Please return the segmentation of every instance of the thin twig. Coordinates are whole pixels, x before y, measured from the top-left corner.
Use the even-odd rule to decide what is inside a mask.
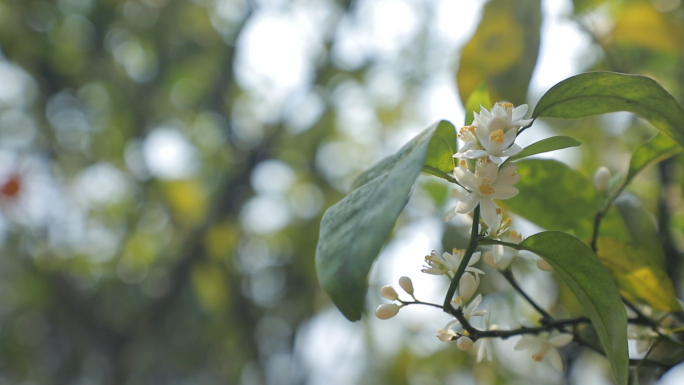
[[[538,312],[541,314],[544,319],[549,322],[553,321],[553,317],[534,301],[518,284],[513,276],[510,267],[505,270],[501,271],[500,272],[508,282],[520,295],[524,297],[529,304]]]
[[[450,304],[454,294],[466,269],[475,250],[478,245],[478,238],[480,214],[480,206],[478,205],[474,210],[470,240],[463,257],[457,270],[454,275],[445,297],[443,307],[446,311],[451,308]]]

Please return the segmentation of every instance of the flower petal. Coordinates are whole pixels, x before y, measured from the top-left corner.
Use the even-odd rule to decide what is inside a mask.
[[[560,334],[553,337],[549,338],[548,343],[556,347],[561,347],[566,345],[572,341],[573,339],[573,335],[571,334]]]
[[[498,229],[500,217],[496,214],[496,206],[493,202],[489,197],[482,197],[480,200],[481,213],[482,219],[489,228],[493,230]]]
[[[479,261],[481,256],[481,252],[476,252],[474,253],[473,253],[470,260],[468,264],[468,266],[471,266]]]
[[[509,148],[514,142],[517,136],[517,134],[516,130],[507,130],[504,135],[504,139],[502,144],[502,148],[505,149]]]
[[[521,147],[516,144],[512,144],[507,150],[503,151],[501,155],[503,156],[507,156],[508,157],[516,155],[519,153],[523,150],[522,147]]]
[[[478,125],[475,129],[475,133],[477,138],[481,145],[485,150],[489,150],[489,130],[483,125]]]
[[[489,341],[485,341],[485,339],[480,339],[479,341],[479,345],[477,353],[477,362],[480,363],[484,357],[486,353],[487,343]]]
[[[499,263],[503,257],[505,253],[505,251],[504,246],[500,245],[494,245],[493,248],[493,253],[494,261],[495,263]]]
[[[479,182],[476,176],[464,167],[456,167],[454,170],[454,174],[458,182],[462,185],[467,189],[471,191],[477,190]]]
[[[470,267],[466,268],[466,271],[477,275],[477,274],[484,275],[485,273],[485,272],[479,269],[473,267]]]
[[[472,159],[476,159],[483,156],[487,156],[488,155],[487,151],[483,150],[479,150],[475,149],[477,150],[468,150],[463,152],[459,152],[453,155],[455,159],[456,158]]]
[[[522,339],[516,343],[515,347],[514,345],[514,350],[521,350],[530,349],[535,347],[539,345],[539,341],[535,338],[527,335],[523,335]]]
[[[495,199],[509,199],[515,196],[519,193],[518,189],[510,185],[504,184],[497,184],[490,186],[494,189],[494,193],[490,194],[488,198]]]
[[[552,366],[556,369],[560,371],[564,371],[564,365],[563,360],[560,354],[557,349],[551,347],[548,351],[546,355],[548,358]]]
[[[512,120],[516,121],[524,117],[528,110],[528,106],[527,104],[523,104],[519,106],[514,108],[512,115]]]
[[[490,160],[494,163],[498,165],[499,164],[503,161],[503,159],[497,156],[491,155],[489,155]]]
[[[479,204],[481,199],[475,192],[469,194],[464,198],[459,201],[454,211],[459,214],[465,214],[470,212]]]

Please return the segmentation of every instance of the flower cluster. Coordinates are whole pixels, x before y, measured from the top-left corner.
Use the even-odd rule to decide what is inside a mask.
[[[466,143],[454,157],[460,159],[457,166],[454,170],[454,176],[460,185],[470,192],[459,201],[455,209],[455,214],[465,214],[471,212],[476,206],[480,205],[482,218],[490,233],[497,232],[501,225],[502,217],[501,209],[494,204],[493,199],[509,199],[518,194],[518,190],[512,186],[520,180],[520,175],[516,175],[517,166],[510,164],[500,167],[503,157],[509,157],[517,154],[523,149],[514,142],[519,129],[532,121],[522,119],[527,111],[527,105],[523,105],[516,108],[510,103],[497,103],[491,112],[482,107],[479,114],[475,113],[474,125],[461,128],[458,137]],[[466,159],[476,159],[474,171],[470,169]]]
[[[525,104],[516,108],[510,103],[497,103],[491,111],[482,107],[479,114],[475,113],[474,125],[461,128],[458,136],[465,144],[455,156],[459,161],[452,174],[459,185],[465,189],[456,196],[458,203],[454,210],[447,216],[447,220],[454,215],[471,213],[479,204],[482,222],[485,226],[483,232],[471,236],[485,235],[496,240],[503,239],[510,243],[518,244],[523,241],[522,235],[515,231],[509,231],[512,223],[510,218],[503,220],[503,211],[492,201],[512,198],[518,194],[518,189],[513,186],[520,180],[521,176],[516,174],[518,167],[510,162],[504,162],[502,158],[517,155],[523,149],[514,143],[520,128],[532,122],[523,118],[528,108]],[[459,279],[457,288],[452,286],[444,305],[431,304],[416,300],[410,279],[402,277],[399,282],[402,287],[412,297],[413,301],[402,301],[392,286],[383,286],[379,291],[384,298],[400,303],[381,304],[376,311],[376,316],[381,319],[387,319],[396,315],[401,307],[412,304],[422,304],[441,308],[456,317],[436,333],[440,341],[455,342],[458,349],[466,351],[477,345],[477,361],[492,360],[492,338],[498,335],[498,327],[491,324],[492,304],[486,309],[478,309],[483,300],[483,295],[477,293],[482,276],[486,273],[474,266],[481,258],[481,251],[466,255],[466,250],[455,249],[450,253],[433,251],[426,257],[422,273],[445,276],[451,281]],[[561,333],[551,336],[546,332],[539,336],[526,334],[515,346],[516,350],[531,349],[533,360],[538,362],[548,357],[551,364],[560,371],[564,368],[562,358],[556,348],[566,345],[573,339],[573,335]],[[484,263],[497,270],[506,270],[515,258],[535,259],[516,250],[495,244],[492,251],[484,254]],[[471,325],[471,317],[484,317],[484,329],[479,329]],[[469,258],[460,278],[456,273],[465,257]],[[552,268],[540,257],[536,263],[546,271]]]
[[[380,288],[380,292],[381,296],[392,301],[397,301],[401,303],[399,306],[395,303],[382,304],[377,307],[375,313],[378,318],[385,320],[393,317],[398,314],[401,307],[405,306],[405,302],[399,299],[398,293],[396,291],[391,285],[386,285]],[[398,280],[400,287],[415,300],[413,283],[409,277],[403,276]]]

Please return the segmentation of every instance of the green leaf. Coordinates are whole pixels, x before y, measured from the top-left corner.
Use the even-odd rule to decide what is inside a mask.
[[[425,173],[445,179],[447,179],[447,173],[452,172],[455,168],[453,154],[445,139],[441,136],[435,135],[429,142],[428,148],[423,169]]]
[[[652,214],[635,198],[633,199],[620,199],[615,201],[614,205],[617,209],[629,233],[631,240],[641,249],[649,250],[649,256],[658,266],[664,266],[665,256],[662,242],[659,236],[656,220]]]
[[[631,158],[627,178],[626,184],[630,182],[639,172],[648,167],[663,160],[680,153],[684,150],[680,145],[661,133],[659,133],[650,140],[636,149]]]
[[[528,85],[537,60],[540,40],[541,11],[540,0],[491,0],[485,4],[482,19],[474,35],[463,49],[456,77],[460,99],[464,102],[483,81],[487,84],[491,93],[490,95],[494,101],[506,100],[518,105],[526,102]]]
[[[677,300],[673,284],[666,273],[654,260],[650,255],[651,251],[617,239],[605,237],[598,237],[598,255],[602,262],[607,268],[614,280],[621,294],[629,300],[645,303],[655,310],[668,312],[681,310]]]
[[[603,196],[596,192],[592,182],[581,173],[558,161],[545,159],[530,159],[516,162],[521,179],[515,186],[520,192],[516,197],[498,202],[499,205],[548,230],[573,231],[576,236],[583,239],[591,236],[593,229],[594,217],[600,206]],[[620,238],[627,238],[628,234],[619,216],[615,211],[611,210],[603,219],[601,227],[601,234],[613,236]]]
[[[571,118],[579,118],[619,111],[626,111],[634,113],[648,121],[666,135],[681,145],[684,145],[684,110],[668,92],[654,80],[648,77],[607,72],[590,72],[569,78],[555,85],[541,98],[534,110],[532,117]]]
[[[444,120],[441,120],[437,125],[434,136],[441,136],[445,140],[449,147],[451,151],[451,156],[457,152],[458,148],[456,129],[452,123]]]
[[[455,127],[449,122],[445,121],[441,121],[437,126],[435,133],[429,143],[423,171],[429,174],[448,180],[447,173],[452,172],[455,166],[453,155],[457,149],[457,144]]]
[[[524,240],[516,248],[520,250],[528,250],[545,259],[570,289],[584,308],[592,323],[611,365],[615,380],[618,385],[627,385],[628,381],[629,358],[627,344],[627,315],[618,291],[608,271],[588,246],[578,239],[566,233],[553,231],[549,231],[536,234]]]
[[[322,218],[318,243],[316,250],[316,267],[319,280],[323,288],[336,306],[351,322],[361,319],[365,297],[368,287],[367,277],[371,266],[391,232],[395,222],[407,202],[414,184],[423,166],[428,148],[428,144],[439,125],[435,124],[414,138],[395,154],[385,159],[359,177],[354,183],[355,189],[339,202],[328,209]]]
[[[489,93],[489,90],[486,82],[481,82],[478,86],[470,95],[467,100],[465,104],[465,126],[470,126],[474,120],[474,116],[473,112],[479,112],[481,106],[489,110],[492,108],[492,104]]]
[[[581,145],[580,142],[570,137],[564,136],[556,136],[541,140],[526,147],[518,154],[507,159],[506,162],[518,160],[527,157],[538,154]]]

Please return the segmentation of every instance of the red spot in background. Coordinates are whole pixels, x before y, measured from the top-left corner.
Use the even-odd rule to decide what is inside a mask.
[[[21,183],[19,175],[12,175],[9,179],[5,181],[0,190],[0,193],[4,196],[8,197],[13,198],[17,197],[21,189]]]

